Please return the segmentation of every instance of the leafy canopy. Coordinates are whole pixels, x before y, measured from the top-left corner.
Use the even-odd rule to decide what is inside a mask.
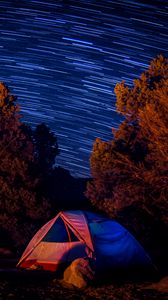
[[[91,174],[93,178],[92,182],[88,183],[86,194],[91,201],[93,205],[113,216],[120,212],[123,208],[128,207],[134,204],[138,205],[150,214],[162,219],[166,222],[168,222],[168,144],[168,59],[160,55],[151,61],[148,70],[142,73],[139,79],[135,79],[131,88],[127,86],[125,82],[118,83],[115,88],[115,92],[117,100],[116,105],[117,112],[121,114],[124,118],[117,130],[112,129],[113,135],[113,139],[107,142],[105,142],[98,138],[94,143],[90,159]]]
[[[28,241],[32,233],[33,227],[36,222],[47,218],[49,210],[48,202],[44,198],[38,199],[36,190],[39,179],[38,176],[33,176],[31,170],[33,164],[36,164],[35,157],[35,147],[28,127],[20,120],[21,116],[19,107],[16,103],[16,97],[11,94],[8,88],[4,83],[0,83],[0,205],[1,209],[0,216],[0,228],[7,231],[15,243],[15,247],[19,244],[24,244],[25,241]]]

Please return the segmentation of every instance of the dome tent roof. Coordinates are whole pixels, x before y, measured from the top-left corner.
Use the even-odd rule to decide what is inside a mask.
[[[139,266],[147,266],[151,264],[151,260],[143,248],[127,229],[115,221],[100,214],[84,211],[77,210],[75,211],[63,211],[47,223],[37,232],[28,245],[19,261],[17,266],[24,268],[40,268],[53,271],[57,270],[60,264],[70,262],[79,257],[87,257],[94,258],[98,268],[129,268]]]

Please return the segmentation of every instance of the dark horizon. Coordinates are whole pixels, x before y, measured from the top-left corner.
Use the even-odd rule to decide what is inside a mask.
[[[117,127],[121,119],[115,110],[115,101],[114,88],[117,82],[125,80],[128,85],[132,85],[132,80],[138,77],[146,69],[153,58],[160,54],[168,57],[167,26],[167,19],[168,7],[165,1],[152,0],[147,4],[143,1],[124,0],[116,1],[103,0],[98,3],[94,0],[85,1],[81,0],[39,1],[25,0],[21,1],[13,0],[1,0],[0,5],[0,22],[1,26],[0,35],[0,61],[1,67],[0,80],[6,83],[13,94],[18,97],[18,102],[21,106],[21,112],[23,116],[23,120],[34,126],[44,121],[57,136],[60,153],[56,159],[56,165],[68,169],[73,177],[90,177],[89,168],[89,159],[93,143],[96,137],[106,140],[112,139],[111,128]]]

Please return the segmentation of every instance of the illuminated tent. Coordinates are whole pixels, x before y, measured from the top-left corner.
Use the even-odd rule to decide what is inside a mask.
[[[95,264],[98,269],[108,269],[133,268],[151,265],[151,260],[141,245],[128,231],[128,230],[115,221],[101,215],[86,211],[62,211],[54,218],[47,223],[37,232],[28,245],[23,254],[17,266],[22,268],[35,269],[41,268],[45,270],[56,271],[60,265],[71,263],[74,259],[82,257],[92,257]]]

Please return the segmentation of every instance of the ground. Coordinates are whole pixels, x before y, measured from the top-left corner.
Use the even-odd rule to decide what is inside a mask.
[[[164,300],[168,300],[168,277],[166,277],[158,283],[156,281],[140,281],[123,279],[119,280],[109,279],[108,282],[96,282],[82,290],[63,285],[62,284],[60,278],[56,277],[54,273],[43,272],[39,271],[27,271],[19,270],[14,267],[11,268],[10,264],[5,264],[3,261],[3,266],[1,263],[0,276],[0,300],[18,300],[22,299],[31,300],[35,299],[38,300],[67,300],[65,299],[74,300],[92,300],[99,299],[104,300],[108,299],[115,300]]]

